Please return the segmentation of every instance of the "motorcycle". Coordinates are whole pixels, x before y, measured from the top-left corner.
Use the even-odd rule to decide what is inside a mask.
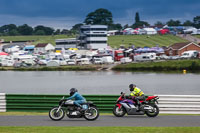
[[[83,109],[79,109],[81,108],[75,105],[73,100],[64,100],[64,96],[59,102],[59,106],[53,107],[49,112],[49,116],[52,120],[57,121],[62,120],[64,118],[65,114],[70,118],[83,118],[83,116],[86,120],[91,121],[96,120],[99,116],[99,111],[96,106],[96,105],[93,104],[93,102],[89,101],[85,103],[81,104],[81,105]]]
[[[125,94],[126,93],[121,92],[121,94],[119,98],[117,99],[116,104],[113,109],[113,114],[117,117],[123,117],[127,112],[127,115],[145,115],[145,114],[149,117],[156,117],[159,113],[159,107],[157,106],[159,97],[157,96],[148,96],[144,101],[140,101],[141,104],[139,109],[138,107],[133,100],[126,97]]]

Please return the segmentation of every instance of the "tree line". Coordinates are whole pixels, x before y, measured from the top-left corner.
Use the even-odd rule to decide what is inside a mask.
[[[112,13],[109,10],[101,8],[99,9],[98,9],[93,12],[89,13],[86,17],[84,21],[84,24],[92,24],[90,25],[95,24],[106,25],[108,26],[108,30],[121,30],[127,28],[134,28],[132,29],[143,27],[147,27],[151,25],[148,22],[140,20],[140,17],[139,12],[136,12],[135,17],[133,20],[133,24],[131,25],[125,24],[127,25],[122,26],[122,25],[118,23],[116,25],[113,21],[113,17]],[[192,26],[198,28],[200,28],[200,16],[197,16],[193,18],[193,21],[187,20],[185,22],[181,23],[181,21],[177,20],[170,19],[170,20],[165,23],[161,22],[162,21],[157,21],[154,25],[154,26],[161,27],[165,25],[172,26]],[[79,30],[80,26],[83,25],[83,23],[79,23],[79,24],[74,25],[71,30],[71,31],[75,32]]]
[[[26,35],[50,35],[67,34],[71,34],[69,30],[65,29],[62,30],[58,29],[56,30],[51,27],[47,27],[42,25],[39,25],[35,27],[34,28],[30,26],[27,24],[22,25],[18,26],[14,24],[7,24],[9,25],[4,25],[0,27],[0,36],[9,36]]]
[[[0,36],[7,36],[26,35],[50,35],[67,34],[69,35],[78,33],[81,26],[85,24],[89,24],[94,25],[98,24],[99,25],[106,25],[108,26],[108,30],[121,30],[129,27],[132,28],[147,27],[151,25],[148,22],[140,20],[139,12],[136,12],[135,17],[133,20],[133,24],[131,25],[125,24],[127,25],[122,26],[122,25],[118,23],[114,23],[112,14],[109,10],[101,8],[100,8],[92,12],[90,12],[86,17],[83,23],[79,23],[74,25],[70,30],[66,29],[61,30],[59,29],[56,30],[50,27],[42,26],[44,25],[39,25],[33,28],[27,24],[21,25],[22,26],[17,26],[14,24],[10,24],[0,27]],[[165,25],[172,26],[192,26],[196,28],[200,28],[200,16],[197,16],[193,18],[193,21],[187,20],[184,22],[182,24],[180,20],[175,20],[171,19],[165,23],[158,21],[153,25],[156,26],[161,26]]]

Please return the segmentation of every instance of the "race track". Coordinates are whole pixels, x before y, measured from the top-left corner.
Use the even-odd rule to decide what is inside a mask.
[[[83,118],[79,119],[70,119],[66,117],[64,117],[64,119],[60,121],[53,121],[47,116],[0,116],[0,126],[130,126],[143,127],[141,126],[150,127],[199,127],[200,116],[196,116],[170,115],[167,116],[163,115],[154,118],[150,118],[146,116],[127,116],[120,118],[110,115],[103,115],[105,116],[101,116],[95,121],[88,121]]]

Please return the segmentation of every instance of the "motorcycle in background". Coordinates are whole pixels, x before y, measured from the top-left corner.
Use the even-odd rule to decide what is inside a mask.
[[[89,101],[85,103],[82,104],[82,106],[84,110],[80,110],[75,104],[74,106],[74,101],[72,100],[64,100],[64,96],[59,102],[59,106],[53,107],[49,112],[49,116],[52,120],[57,121],[62,120],[64,118],[65,114],[70,118],[80,118],[84,117],[86,120],[91,121],[96,120],[99,116],[99,111],[96,106],[96,105],[93,104],[93,102]]]
[[[117,117],[123,117],[125,114],[130,115],[145,115],[145,114],[149,117],[156,117],[159,113],[159,107],[157,106],[159,97],[157,96],[149,96],[144,100],[146,101],[140,101],[141,104],[139,109],[136,109],[137,105],[135,105],[135,102],[131,99],[126,98],[125,93],[121,92],[121,94],[119,98],[117,99],[116,104],[113,109],[113,114]]]

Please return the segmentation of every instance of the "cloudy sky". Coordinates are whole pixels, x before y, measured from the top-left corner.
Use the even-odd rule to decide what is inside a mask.
[[[62,28],[70,29],[74,25],[78,23],[82,23],[88,13],[92,12],[99,8],[103,8],[107,9],[112,12],[114,21],[114,23],[121,23],[122,25],[129,24],[133,24],[134,22],[135,13],[139,11],[140,19],[149,22],[151,25],[158,21],[165,22],[171,19],[177,20],[181,20],[183,22],[186,20],[190,20],[192,21],[195,16],[200,16],[200,0],[0,0],[0,26],[7,24],[11,24],[12,23],[18,25],[27,24],[33,26],[39,25],[43,25],[52,27],[56,29],[59,28],[64,29]]]

